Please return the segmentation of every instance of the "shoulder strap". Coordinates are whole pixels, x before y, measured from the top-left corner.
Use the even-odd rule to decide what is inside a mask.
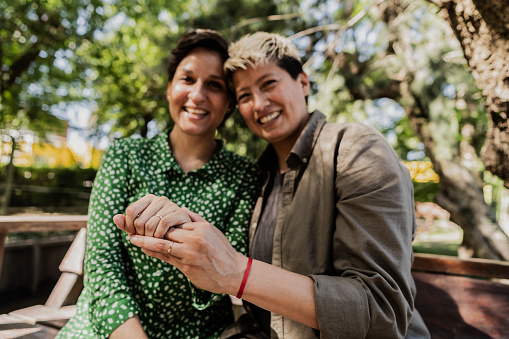
[[[325,171],[327,171],[327,175],[329,175],[333,178],[335,178],[336,161],[337,157],[337,151],[338,129],[339,125],[334,123],[325,123],[322,128],[320,135],[317,141],[323,158]],[[329,173],[330,170],[333,173]]]

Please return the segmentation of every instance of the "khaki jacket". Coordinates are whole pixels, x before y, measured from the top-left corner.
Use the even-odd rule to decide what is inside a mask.
[[[416,226],[414,212],[413,186],[408,172],[384,137],[375,129],[359,124],[325,124],[325,116],[318,111],[313,114],[287,159],[288,169],[284,177],[281,205],[274,236],[272,264],[287,270],[312,277],[315,283],[315,294],[319,331],[273,313],[271,315],[272,338],[429,338],[429,333],[414,307],[415,287],[411,274],[413,255],[411,246]],[[254,237],[262,206],[263,191],[257,202],[249,230],[250,243]],[[260,166],[266,168],[278,160],[270,145],[259,160]]]

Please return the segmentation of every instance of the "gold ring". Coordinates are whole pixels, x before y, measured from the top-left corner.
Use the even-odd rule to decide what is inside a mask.
[[[159,215],[157,213],[155,216],[160,218],[161,221],[162,219],[164,218]]]
[[[174,241],[171,241],[170,246],[167,252],[168,255],[171,255],[171,253],[174,243]]]

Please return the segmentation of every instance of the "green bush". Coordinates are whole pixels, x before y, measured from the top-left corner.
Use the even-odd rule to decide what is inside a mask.
[[[87,206],[91,190],[96,173],[95,169],[83,169],[78,167],[70,168],[46,168],[24,167],[16,167],[14,176],[13,189],[10,203],[10,207],[25,207],[34,206],[38,207]],[[6,165],[0,168],[0,192],[3,192],[6,186]]]
[[[429,182],[424,183],[418,182],[413,182],[414,190],[414,200],[420,202],[434,202],[435,196],[439,193],[440,189],[439,183]]]

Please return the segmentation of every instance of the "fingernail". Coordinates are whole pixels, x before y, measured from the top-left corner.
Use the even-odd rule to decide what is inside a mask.
[[[130,239],[130,240],[132,244],[136,245],[136,243],[138,240],[136,236],[132,236]]]

